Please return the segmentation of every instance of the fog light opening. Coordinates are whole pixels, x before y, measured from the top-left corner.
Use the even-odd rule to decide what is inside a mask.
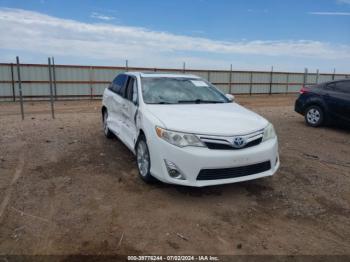
[[[174,163],[170,161],[165,159],[164,161],[169,175],[171,178],[184,180],[185,179],[181,172],[178,168]]]

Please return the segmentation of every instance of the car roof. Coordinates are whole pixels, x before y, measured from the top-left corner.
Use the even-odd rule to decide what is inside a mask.
[[[333,80],[322,83],[320,84],[326,84],[339,82],[343,82],[344,81],[349,82],[350,80],[350,79],[346,78],[342,79]]]
[[[159,78],[186,78],[191,79],[196,78],[194,79],[199,79],[200,77],[191,74],[169,73],[151,72],[125,72],[125,74],[130,75],[142,77],[148,78],[146,77]]]

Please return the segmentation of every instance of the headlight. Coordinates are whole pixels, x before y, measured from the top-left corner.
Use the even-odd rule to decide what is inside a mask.
[[[158,136],[159,137],[163,139],[169,143],[179,147],[193,146],[200,147],[205,147],[205,145],[200,141],[198,137],[192,134],[177,132],[168,130],[158,127],[156,127],[156,132]]]
[[[263,140],[261,141],[266,141],[270,139],[272,139],[276,137],[275,131],[273,126],[270,122],[267,127],[266,127],[264,131]]]

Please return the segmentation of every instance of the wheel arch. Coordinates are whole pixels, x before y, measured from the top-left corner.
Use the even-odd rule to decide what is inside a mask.
[[[303,109],[303,113],[304,115],[306,114],[306,110],[310,107],[312,106],[316,106],[320,107],[323,111],[326,116],[327,111],[327,107],[325,103],[321,100],[319,99],[313,99],[309,101],[305,104],[305,105]]]
[[[104,112],[108,111],[107,110],[107,108],[104,104],[101,109],[101,113],[103,117]]]
[[[145,133],[142,128],[140,128],[138,133],[137,138],[135,142],[134,148],[136,151],[136,148],[137,144],[141,137],[145,137],[146,141],[147,139]]]

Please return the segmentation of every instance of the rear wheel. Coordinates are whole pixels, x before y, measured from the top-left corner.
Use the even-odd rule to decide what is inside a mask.
[[[145,137],[141,136],[138,141],[136,147],[136,151],[137,165],[140,177],[146,182],[149,183],[154,181],[154,179],[150,173],[150,169],[151,165],[150,156],[148,148]]]
[[[108,114],[107,110],[104,110],[103,113],[103,130],[106,137],[110,139],[111,138],[113,138],[113,134],[108,127],[107,121],[108,117]]]
[[[317,127],[322,125],[324,122],[324,112],[321,107],[314,105],[309,107],[308,107],[305,112],[305,119],[307,124],[313,127]]]

